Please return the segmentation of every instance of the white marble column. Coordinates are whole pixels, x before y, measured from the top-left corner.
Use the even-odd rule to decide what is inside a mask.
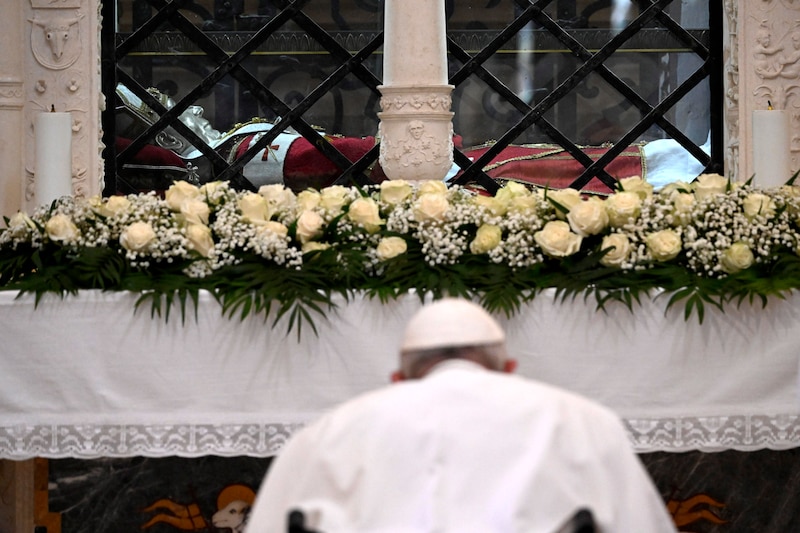
[[[390,179],[421,180],[442,180],[452,166],[453,134],[451,103],[452,86],[447,84],[447,61],[444,0],[385,0],[384,50],[384,84],[379,88],[382,94],[379,133],[381,139],[380,162],[385,173]]]
[[[13,213],[20,209],[23,199],[24,168],[23,147],[23,120],[25,72],[24,54],[20,53],[24,42],[23,21],[23,2],[4,0],[3,5],[3,15],[0,19],[0,32],[3,36],[3,52],[0,56],[0,140],[0,194],[0,215]]]
[[[447,66],[446,36],[444,0],[386,0],[385,5],[384,52],[384,85],[388,86],[447,85]]]

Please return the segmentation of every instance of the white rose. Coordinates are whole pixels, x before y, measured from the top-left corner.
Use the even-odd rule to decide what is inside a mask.
[[[120,235],[120,244],[126,249],[132,251],[141,251],[145,250],[155,241],[156,237],[155,233],[151,225],[145,222],[135,222],[128,226]]]
[[[347,201],[349,189],[339,185],[335,185],[322,189],[321,196],[320,205],[334,215],[338,215]]]
[[[668,261],[675,258],[680,253],[682,246],[681,237],[677,232],[668,229],[652,233],[647,236],[645,240],[648,250],[654,259],[658,261]]]
[[[729,274],[733,274],[742,270],[749,268],[754,263],[754,256],[752,251],[746,243],[736,242],[726,249],[723,253],[720,260],[720,266],[723,271]]]
[[[300,192],[297,196],[296,204],[299,211],[306,211],[311,210],[319,206],[321,202],[321,196],[319,192],[311,189],[307,189]]]
[[[124,196],[111,196],[106,200],[96,203],[92,202],[95,210],[99,214],[105,217],[110,217],[125,212],[130,208],[131,204],[130,200]]]
[[[604,200],[595,197],[591,197],[574,205],[570,210],[566,217],[569,224],[574,232],[583,237],[599,234],[609,225],[609,218],[604,204]]]
[[[380,217],[379,208],[377,203],[373,199],[365,197],[359,197],[351,203],[347,214],[348,218],[357,224],[365,228],[368,232],[373,233],[377,231],[383,222]]]
[[[243,218],[247,221],[254,224],[263,223],[270,219],[271,215],[269,209],[268,201],[260,194],[249,192],[243,194],[238,201],[238,206],[242,213]]]
[[[473,204],[484,207],[494,216],[502,216],[506,214],[508,206],[504,200],[496,196],[495,197],[489,196],[480,195],[473,197]]]
[[[785,196],[788,200],[786,206],[788,213],[792,215],[797,215],[800,210],[800,205],[797,200],[800,199],[800,186],[794,185],[784,185],[779,188],[779,193]]]
[[[8,221],[8,228],[12,230],[19,230],[27,228],[32,229],[36,227],[32,219],[25,212],[19,211],[12,215]]]
[[[425,181],[419,186],[418,191],[418,195],[435,194],[441,194],[447,192],[447,187],[445,183],[441,181],[431,180],[429,181]]]
[[[779,193],[791,198],[796,198],[800,197],[800,186],[796,185],[784,185],[779,188]]]
[[[564,189],[550,190],[545,192],[547,200],[555,207],[557,215],[562,219],[566,219],[566,214],[573,206],[582,201],[579,191],[569,188]]]
[[[396,205],[403,201],[410,196],[413,191],[413,187],[405,180],[386,180],[380,183],[380,196],[381,200],[391,205]]]
[[[692,187],[694,191],[695,195],[698,200],[703,200],[718,194],[722,194],[727,192],[729,184],[729,181],[724,177],[718,174],[700,174],[693,183]]]
[[[537,197],[533,195],[527,196],[516,196],[511,199],[508,205],[508,211],[513,213],[530,214],[535,212],[538,206],[539,201]]]
[[[686,193],[691,193],[693,189],[692,185],[688,183],[681,181],[675,181],[668,184],[661,188],[660,193],[662,195],[670,195],[675,192]]]
[[[297,199],[295,195],[292,191],[281,184],[270,184],[259,188],[258,193],[265,198],[270,207],[274,212],[289,211],[295,208]]]
[[[599,262],[606,266],[617,267],[621,266],[629,257],[631,249],[631,245],[629,239],[626,235],[619,233],[612,233],[604,237],[601,243],[601,249],[611,248],[603,257]]]
[[[330,244],[326,243],[322,243],[314,241],[304,242],[301,248],[302,253],[306,253],[316,251],[322,251],[330,248]]]
[[[500,244],[502,237],[502,233],[501,228],[495,225],[483,224],[478,229],[475,237],[469,245],[470,251],[474,254],[483,254],[495,248]]]
[[[376,252],[379,259],[385,261],[400,255],[407,251],[407,243],[403,238],[395,236],[389,236],[381,239],[377,245]]]
[[[80,233],[77,227],[71,219],[67,215],[61,214],[56,214],[49,219],[45,225],[45,230],[48,236],[52,241],[61,242],[73,242],[79,237]]]
[[[513,181],[509,181],[494,195],[506,202],[510,201],[513,198],[521,196],[531,196],[530,190],[525,186],[519,183]]]
[[[614,194],[605,200],[605,205],[607,213],[609,217],[609,224],[613,227],[621,227],[638,217],[641,211],[642,201],[638,193],[622,191]]]
[[[202,197],[208,198],[212,196],[216,193],[219,188],[225,184],[225,182],[219,181],[213,181],[203,184],[199,189],[200,193]]]
[[[202,256],[206,258],[210,256],[214,246],[211,229],[204,224],[192,223],[186,229],[186,236],[189,243],[189,248],[195,250]]]
[[[201,195],[199,188],[185,181],[176,181],[168,189],[165,194],[165,200],[169,208],[174,211],[179,211],[182,204],[185,200],[192,199],[198,199]]]
[[[187,199],[181,204],[180,211],[187,223],[202,224],[208,224],[210,213],[210,208],[205,201],[198,199]]]
[[[258,227],[258,232],[266,232],[275,234],[281,237],[286,237],[288,234],[288,228],[283,224],[279,222],[275,221],[268,221],[262,225]]]
[[[653,185],[648,183],[639,176],[633,176],[619,180],[620,185],[624,191],[633,192],[637,193],[640,197],[640,199],[645,200],[653,196]]]
[[[104,198],[97,194],[90,196],[85,200],[92,209],[97,209],[105,200]]]
[[[563,221],[550,221],[541,230],[534,233],[534,239],[547,255],[554,257],[565,257],[576,253],[580,248],[582,237],[570,231],[570,227],[568,223]]]
[[[322,234],[322,229],[324,221],[320,215],[314,211],[310,210],[301,213],[301,214],[297,221],[296,235],[299,241],[304,244],[318,237]]]
[[[422,196],[417,199],[414,205],[413,211],[415,219],[420,222],[436,220],[441,220],[450,207],[446,194],[438,194],[430,193]]]
[[[760,215],[761,216],[767,218],[772,218],[775,214],[776,205],[774,201],[770,196],[760,193],[753,193],[748,195],[747,195],[743,202],[743,208],[745,216],[751,220]]]
[[[676,189],[671,194],[670,198],[673,205],[672,215],[674,220],[673,225],[680,226],[686,226],[691,220],[692,216],[692,212],[696,203],[696,198],[692,193],[680,192]]]

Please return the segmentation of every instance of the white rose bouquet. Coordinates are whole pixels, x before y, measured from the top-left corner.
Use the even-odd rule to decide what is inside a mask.
[[[333,295],[358,291],[388,299],[407,293],[459,294],[479,298],[487,307],[511,313],[544,288],[556,288],[563,294],[594,294],[600,306],[615,301],[628,306],[655,288],[674,295],[670,302],[685,301],[688,310],[701,310],[705,302],[720,306],[732,299],[769,296],[800,287],[800,187],[792,185],[766,190],[731,182],[719,175],[703,175],[692,184],[676,182],[656,192],[641,177],[625,178],[617,191],[606,197],[588,196],[573,190],[536,190],[509,181],[494,197],[440,182],[411,183],[397,180],[359,189],[339,186],[295,192],[280,185],[262,186],[257,192],[235,191],[226,183],[212,182],[199,187],[178,181],[161,198],[153,194],[87,198],[64,198],[29,213],[13,213],[0,228],[0,288],[39,292],[94,288],[141,291],[144,299],[152,299],[155,313],[164,310],[163,298],[196,298],[198,290],[212,290],[229,316],[269,311],[273,306],[296,327],[312,322],[311,311],[323,312],[333,304]]]

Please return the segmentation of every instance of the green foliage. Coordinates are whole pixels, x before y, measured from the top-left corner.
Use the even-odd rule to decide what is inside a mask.
[[[336,191],[325,199],[335,205],[339,193],[342,208],[325,207],[321,198],[304,198],[305,208],[294,195],[274,196],[281,191],[265,190],[262,199],[219,186],[203,191],[196,201],[206,202],[211,214],[206,221],[188,221],[197,210],[184,213],[153,196],[139,195],[104,200],[101,205],[77,199],[56,203],[29,216],[18,214],[0,230],[0,289],[35,295],[37,305],[46,293],[69,295],[88,289],[137,292],[136,308],[149,308],[151,316],[162,320],[196,318],[201,291],[208,291],[232,321],[259,315],[272,328],[285,323],[288,332],[317,332],[317,326],[337,304],[358,294],[387,303],[411,293],[423,299],[459,296],[476,300],[491,311],[511,317],[545,290],[553,290],[559,302],[583,298],[602,311],[619,304],[632,311],[645,298],[664,298],[667,308],[682,308],[685,319],[703,322],[708,311],[768,301],[800,288],[800,189],[770,190],[770,203],[756,190],[726,182],[708,199],[697,198],[682,215],[670,192],[643,201],[634,221],[583,237],[578,248],[567,251],[544,247],[538,237],[568,209],[549,195],[545,202],[523,188],[505,187],[492,203],[460,190],[409,191],[407,198],[390,202],[382,198],[380,190]],[[681,251],[674,259],[655,260],[646,237],[662,230],[680,233]],[[630,244],[625,261],[610,260],[619,244],[607,245],[606,236],[623,233]],[[375,202],[380,219],[356,220],[369,215],[367,202],[359,201],[360,215],[350,208],[355,197]],[[499,235],[488,246],[472,247],[484,225]],[[751,259],[740,264],[726,255],[746,241]],[[317,227],[299,226],[300,213],[315,212]],[[430,213],[415,213],[427,193],[440,201],[429,204]],[[132,228],[138,228],[140,241],[150,235],[148,244],[137,247]],[[202,236],[207,234],[213,245],[204,251]],[[677,184],[674,192],[689,194],[688,186]],[[182,194],[192,194],[191,186],[183,183]],[[190,237],[190,228],[207,231]],[[389,240],[391,253],[379,250]]]
[[[484,255],[466,254],[457,264],[433,266],[423,261],[419,246],[411,245],[406,253],[387,261],[381,276],[368,276],[360,267],[359,249],[331,249],[307,253],[302,269],[289,269],[246,254],[241,254],[239,263],[225,267],[204,278],[191,278],[182,271],[187,265],[181,262],[158,264],[145,271],[129,267],[119,252],[108,248],[50,249],[30,249],[26,254],[3,251],[0,257],[3,289],[35,294],[37,304],[45,293],[73,294],[82,289],[135,292],[140,294],[136,307],[149,306],[151,315],[169,320],[174,309],[182,320],[195,314],[201,289],[210,291],[221,305],[222,312],[231,319],[243,319],[252,315],[263,316],[274,327],[285,318],[288,330],[300,335],[306,326],[316,333],[316,325],[336,304],[335,295],[347,300],[357,293],[389,302],[410,292],[425,297],[460,296],[477,299],[489,310],[512,316],[525,304],[545,289],[552,288],[560,301],[581,297],[594,300],[600,311],[613,304],[622,304],[632,311],[642,299],[657,295],[667,299],[667,308],[683,305],[686,320],[694,316],[702,323],[708,307],[723,310],[728,305],[757,302],[764,306],[771,297],[781,297],[800,286],[800,257],[788,250],[780,252],[772,263],[761,264],[723,278],[704,278],[674,264],[662,263],[645,270],[625,271],[600,265],[601,252],[556,261],[550,260],[527,269],[513,269],[504,264],[493,263]]]

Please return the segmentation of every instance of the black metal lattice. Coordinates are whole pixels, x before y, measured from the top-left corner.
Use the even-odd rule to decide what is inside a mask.
[[[310,0],[262,0],[266,15],[248,21],[248,31],[235,34],[242,38],[235,50],[226,49],[206,28],[221,30],[236,29],[230,1],[217,1],[214,15],[202,9],[192,0],[135,0],[146,11],[130,34],[119,36],[113,27],[103,27],[102,45],[103,91],[110,103],[103,116],[106,170],[105,194],[130,192],[136,188],[119,177],[118,170],[168,125],[184,137],[206,157],[213,179],[227,180],[239,189],[254,189],[242,173],[243,166],[288,127],[297,131],[343,172],[336,183],[370,184],[367,172],[378,158],[378,145],[353,163],[304,118],[305,113],[346,79],[353,77],[368,91],[371,105],[378,99],[380,79],[365,65],[382,46],[383,32],[364,32],[355,52],[331,31],[327,31],[305,12]],[[589,11],[609,1],[599,0],[578,16],[567,21],[547,15],[546,9],[557,0],[512,0],[516,15],[513,21],[472,54],[465,43],[451,33],[447,40],[451,63],[450,83],[458,87],[477,77],[496,97],[513,108],[519,117],[479,159],[472,161],[457,148],[453,159],[462,170],[458,183],[477,182],[492,193],[499,187],[483,170],[487,163],[534,125],[586,168],[570,186],[580,189],[595,177],[612,187],[615,181],[604,168],[651,126],[658,126],[710,171],[722,169],[722,72],[720,23],[722,19],[721,0],[709,0],[709,27],[702,39],[673,20],[664,10],[674,0],[637,0],[640,14],[618,33],[604,32],[607,37],[594,52],[574,28]],[[180,115],[227,77],[233,78],[262,107],[278,117],[273,128],[234,162],[220,155],[178,119]],[[590,158],[579,145],[544,116],[592,73],[598,75],[640,113],[640,120],[597,160]],[[658,103],[651,104],[605,65],[608,59],[644,30],[656,26],[673,37],[700,59],[702,65]],[[204,71],[200,82],[167,109],[121,66],[126,58],[167,24],[173,29],[173,34],[197,49],[214,66]],[[561,73],[559,85],[534,104],[525,101],[490,71],[486,64],[525,28],[531,25],[557,42],[580,63],[571,73]],[[302,32],[303,37],[332,59],[336,66],[311,90],[290,104],[283,100],[243,65],[254,53],[269,46],[276,34],[290,22]],[[673,106],[707,78],[711,94],[711,152],[710,156],[664,116]],[[115,152],[116,83],[122,82],[160,117],[121,151]],[[211,26],[198,27],[185,13],[200,13],[203,18],[213,17]],[[103,2],[103,20],[116,20],[116,3]],[[338,1],[331,4],[333,19],[340,28],[347,29],[348,22],[338,15]],[[355,0],[359,6],[374,12],[382,6],[375,0]],[[453,0],[446,0],[448,14],[453,12]],[[603,38],[603,32],[593,31],[592,36]]]
[[[710,85],[718,87],[721,79],[720,49],[704,45],[663,11],[673,0],[638,0],[641,14],[593,54],[543,10],[554,0],[513,0],[522,11],[516,19],[477,54],[472,57],[451,39],[447,42],[449,52],[465,63],[450,79],[450,83],[456,86],[472,75],[476,75],[508,102],[525,115],[476,161],[469,161],[464,154],[456,154],[456,162],[465,170],[456,182],[464,184],[476,179],[492,192],[497,188],[480,171],[524,131],[536,124],[557,144],[563,148],[586,168],[569,187],[581,189],[595,176],[613,189],[616,180],[603,169],[653,124],[657,124],[710,171],[718,171],[722,168],[717,156],[721,151],[718,143],[712,143],[712,152],[710,156],[664,117],[664,113],[706,78],[713,78]],[[642,119],[609,149],[602,157],[594,161],[573,142],[544,117],[545,112],[555,105],[592,72],[599,74],[641,112]],[[532,108],[482,66],[504,44],[530,22],[534,22],[551,33],[583,63],[541,101]],[[657,105],[653,106],[603,64],[618,49],[653,20],[657,21],[704,61],[693,74]],[[710,20],[721,20],[721,2],[711,0],[709,4]],[[712,124],[712,139],[719,141],[719,135],[714,135],[714,126],[721,128],[721,124]],[[712,121],[722,114],[712,109]],[[721,41],[720,36],[712,36],[710,42]],[[709,24],[714,28],[720,24]]]

